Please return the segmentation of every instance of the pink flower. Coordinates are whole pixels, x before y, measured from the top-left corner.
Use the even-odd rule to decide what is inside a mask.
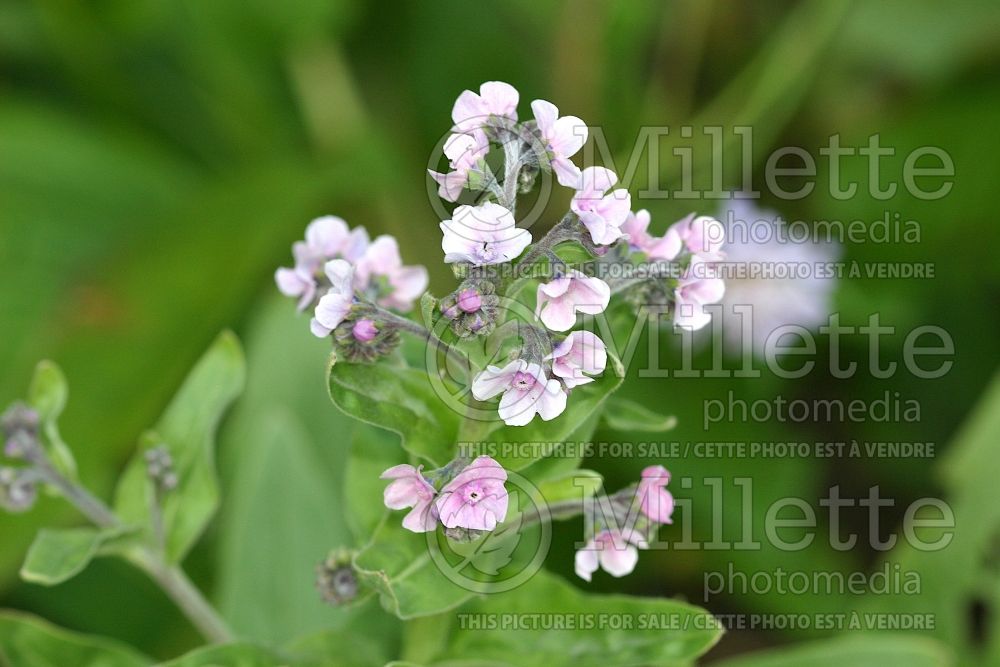
[[[629,246],[632,251],[644,253],[649,260],[672,260],[679,254],[681,247],[680,237],[676,234],[659,237],[652,236],[648,231],[651,218],[649,211],[644,209],[634,213],[629,213],[621,229],[628,237]]]
[[[448,157],[452,171],[445,173],[441,173],[431,170],[427,171],[439,185],[438,195],[442,198],[451,202],[457,201],[468,182],[470,173],[476,170],[478,163],[487,155],[489,148],[489,142],[484,132],[478,128],[465,133],[455,133],[449,137],[444,146],[444,153]]]
[[[638,552],[636,547],[646,548],[647,544],[640,534],[632,530],[621,531],[613,529],[601,531],[581,549],[575,553],[575,571],[578,576],[589,582],[593,574],[599,567],[615,577],[621,577],[632,572],[638,560]]]
[[[673,523],[671,518],[674,508],[674,499],[671,493],[665,489],[670,480],[670,473],[662,465],[648,466],[642,472],[641,479],[638,485],[636,495],[640,502],[640,509],[643,514],[656,523],[667,524]]]
[[[345,319],[350,311],[354,297],[354,289],[355,271],[353,266],[344,259],[335,259],[326,263],[324,270],[331,284],[329,291],[320,299],[315,309],[314,317],[310,324],[312,333],[318,337],[326,337]]]
[[[508,493],[504,485],[508,474],[499,463],[487,456],[480,456],[446,484],[436,502],[436,509],[443,525],[448,528],[456,527],[477,530],[492,530],[505,519],[508,507]]]
[[[421,473],[422,466],[416,468],[404,464],[389,468],[380,475],[380,479],[394,480],[384,489],[384,503],[387,508],[394,510],[413,508],[402,521],[403,527],[413,532],[420,533],[433,531],[437,523],[437,513],[434,503],[435,489],[423,477]]]
[[[516,109],[519,99],[519,92],[507,83],[495,81],[482,83],[478,94],[468,90],[463,91],[457,99],[452,109],[452,118],[456,131],[463,132],[482,127],[488,122],[491,116],[516,121],[517,117]]]
[[[717,303],[723,298],[725,291],[725,282],[720,278],[714,276],[713,263],[705,260],[698,254],[692,256],[690,264],[681,278],[674,292],[675,301],[674,320],[675,325],[693,330],[701,329],[711,321],[711,314],[705,310],[704,306]]]
[[[576,154],[587,140],[588,128],[582,120],[574,116],[559,117],[558,107],[544,100],[536,100],[531,103],[543,145],[549,154],[550,162],[560,185],[574,187],[579,181],[582,172],[569,158]]]
[[[588,276],[576,270],[569,270],[565,275],[538,286],[536,314],[548,329],[555,331],[566,331],[573,327],[576,321],[576,313],[595,314],[601,313],[607,308],[610,298],[610,287],[602,280]]]
[[[353,261],[363,253],[368,243],[368,235],[363,226],[351,231],[343,219],[333,216],[325,216],[314,220],[306,227],[305,240],[293,243],[294,268],[279,268],[274,275],[279,289],[286,296],[299,297],[298,307],[300,311],[305,310],[314,300],[317,288],[316,276],[328,260],[340,257]]]
[[[286,296],[299,298],[297,306],[299,312],[304,311],[314,300],[317,288],[316,281],[313,274],[304,267],[298,265],[294,268],[278,268],[275,274],[275,279],[280,292]]]
[[[593,242],[600,245],[609,245],[623,236],[621,228],[631,209],[630,194],[624,189],[617,189],[605,195],[605,192],[614,186],[618,179],[614,172],[604,167],[588,167],[582,171],[576,193],[571,202],[571,209],[580,219],[591,235]]]
[[[487,202],[477,206],[459,206],[454,210],[453,219],[444,221],[439,225],[443,233],[442,247],[446,263],[465,262],[478,266],[508,262],[518,257],[531,242],[531,234],[526,230],[516,228],[513,214],[507,209],[495,203]]]
[[[377,336],[378,330],[373,321],[369,319],[358,319],[352,327],[352,334],[355,340],[362,342],[370,342]]]
[[[607,359],[606,347],[602,340],[591,332],[583,331],[575,331],[570,334],[544,359],[552,361],[552,371],[554,375],[562,379],[564,385],[569,388],[588,383],[594,381],[589,375],[599,374],[605,370]]]
[[[714,261],[722,259],[721,249],[725,241],[725,227],[717,220],[708,216],[695,217],[694,213],[672,225],[665,234],[665,239],[669,239],[672,245],[682,243],[688,251],[706,260]]]
[[[483,401],[503,393],[499,407],[499,415],[508,426],[523,426],[529,423],[537,413],[545,422],[554,419],[566,409],[567,395],[562,389],[558,380],[548,380],[540,365],[522,360],[514,360],[501,369],[495,366],[489,366],[475,377],[472,384],[472,394],[478,400]]]
[[[414,301],[420,297],[428,285],[428,276],[426,268],[421,266],[403,266],[397,242],[393,236],[381,235],[371,243],[356,264],[359,289],[376,289],[375,299],[379,305],[404,311],[412,308]],[[374,284],[376,278],[385,277],[385,286]]]

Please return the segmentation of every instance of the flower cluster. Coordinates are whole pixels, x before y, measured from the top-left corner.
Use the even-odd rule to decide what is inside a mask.
[[[348,361],[370,361],[390,351],[398,341],[398,332],[385,308],[407,312],[426,289],[429,275],[423,266],[403,266],[397,241],[390,235],[382,235],[372,240],[363,226],[351,230],[342,218],[327,216],[312,221],[307,227],[304,240],[293,244],[294,268],[278,268],[275,278],[280,291],[287,296],[298,298],[299,311],[315,309],[309,326],[316,337],[332,336]]]
[[[394,510],[411,509],[401,524],[410,531],[420,533],[435,530],[439,523],[447,529],[464,529],[470,531],[491,531],[506,518],[508,506],[508,493],[504,485],[508,474],[499,463],[487,456],[480,456],[456,472],[455,469],[465,463],[460,460],[431,473],[423,473],[422,466],[398,465],[383,472],[380,479],[392,480],[384,492],[384,505]]]
[[[627,489],[609,498],[610,516],[604,514],[594,522],[593,536],[575,555],[575,573],[586,581],[591,581],[592,576],[599,568],[616,577],[621,577],[632,572],[638,560],[638,549],[646,549],[652,534],[660,524],[671,524],[675,500],[665,487],[670,482],[670,473],[661,465],[646,467],[642,472],[641,479],[634,489]]]

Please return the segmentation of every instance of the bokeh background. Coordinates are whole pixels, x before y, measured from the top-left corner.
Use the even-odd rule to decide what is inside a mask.
[[[843,177],[860,182],[858,197],[837,202],[820,187],[804,200],[762,202],[796,219],[878,220],[889,210],[920,223],[921,243],[847,245],[845,260],[935,263],[934,280],[846,280],[837,289],[836,307],[845,323],[861,325],[873,311],[903,332],[925,323],[944,326],[956,341],[955,367],[939,381],[918,380],[901,370],[885,381],[862,374],[846,382],[815,374],[802,381],[640,380],[625,384],[628,396],[681,419],[670,439],[936,442],[936,459],[693,459],[667,462],[676,477],[754,478],[753,513],[759,525],[771,500],[793,494],[815,503],[834,484],[856,499],[875,484],[897,504],[884,512],[885,532],[895,531],[908,503],[923,496],[943,496],[964,507],[970,538],[958,538],[943,562],[898,552],[889,557],[925,574],[921,596],[735,595],[714,597],[708,608],[721,613],[788,613],[877,609],[938,612],[937,635],[971,663],[995,659],[1000,597],[996,544],[1000,521],[992,491],[999,464],[996,391],[974,425],[959,431],[989,386],[1000,358],[1000,228],[994,218],[1000,167],[1000,11],[995,1],[888,0],[880,2],[737,0],[381,3],[344,0],[162,2],[158,0],[6,0],[0,11],[0,403],[22,396],[37,360],[51,357],[70,377],[71,398],[61,426],[91,487],[106,497],[144,427],[151,424],[198,355],[222,328],[234,328],[249,349],[250,387],[221,434],[220,457],[225,489],[223,514],[186,564],[243,635],[274,641],[340,621],[341,614],[316,602],[311,569],[330,547],[352,542],[340,506],[344,455],[353,427],[327,402],[322,375],[325,347],[275,294],[272,275],[309,219],[329,212],[399,238],[405,261],[428,265],[435,294],[451,290],[425,173],[431,151],[448,129],[451,105],[461,90],[495,78],[517,86],[525,103],[540,96],[600,127],[624,161],[642,125],[753,125],[758,169],[775,146],[800,145],[814,155],[837,132],[843,145],[862,146],[874,132],[898,152],[882,168],[897,179],[906,153],[921,145],[941,146],[956,163],[955,188],[940,201],[921,201],[902,193],[885,202],[868,196],[865,161],[846,161]],[[102,560],[68,583],[50,590],[18,582],[16,570],[38,526],[80,521],[67,506],[48,498],[26,516],[0,516],[0,605],[33,611],[69,628],[111,635],[164,658],[197,644],[193,631],[144,576],[115,561]],[[645,595],[678,595],[700,603],[704,572],[724,569],[852,572],[878,567],[885,556],[866,546],[838,553],[821,540],[804,552],[661,552],[644,554],[632,578],[597,581],[593,588]],[[701,429],[702,402],[731,389],[741,398],[877,398],[887,391],[921,401],[921,423],[719,425],[707,436]],[[729,633],[710,658],[832,634],[757,630]],[[712,213],[718,202],[647,201],[657,232],[694,206]],[[697,482],[676,495],[695,501],[696,535],[710,535],[710,489]],[[570,577],[576,525],[558,531],[548,567]],[[612,489],[633,480],[644,461],[593,461]],[[259,414],[276,412],[294,424],[297,439],[268,437]],[[740,532],[738,488],[726,481],[726,534]],[[882,357],[901,361],[902,335],[883,340]],[[865,363],[868,341],[854,339],[843,354]],[[865,536],[868,525],[864,510],[846,517],[848,528]],[[678,164],[663,159],[661,183],[672,188]],[[649,440],[649,435],[597,432],[603,440]],[[734,160],[725,175],[734,184],[740,167]],[[398,629],[386,625],[386,642],[397,642]],[[672,135],[663,150],[685,141]]]

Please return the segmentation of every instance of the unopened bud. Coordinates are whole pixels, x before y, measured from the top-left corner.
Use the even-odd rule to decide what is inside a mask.
[[[161,492],[173,490],[178,484],[178,477],[175,471],[172,457],[166,445],[160,445],[146,451],[145,456],[147,475],[157,486]]]
[[[446,528],[444,532],[447,538],[455,542],[462,543],[469,543],[477,540],[490,531],[472,529],[459,527],[453,527],[451,528]]]
[[[353,555],[349,550],[342,548],[330,553],[326,560],[317,566],[317,587],[323,600],[329,604],[336,605],[346,604],[357,597],[359,585],[352,563]]]
[[[0,469],[0,507],[12,513],[20,513],[31,509],[37,498],[37,485],[36,480],[29,470],[6,467]]]
[[[398,330],[390,325],[373,319],[363,318],[356,320],[348,320],[340,324],[333,332],[334,339],[339,356],[346,361],[353,363],[374,361],[391,353],[398,346],[400,339]]]
[[[2,429],[5,441],[4,446],[4,454],[10,458],[23,458],[38,447],[38,432],[40,420],[37,412],[26,405],[19,402],[11,405],[0,418],[0,425]]]

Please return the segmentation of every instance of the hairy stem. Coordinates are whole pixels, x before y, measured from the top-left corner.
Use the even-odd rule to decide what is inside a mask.
[[[148,574],[174,602],[202,635],[212,643],[222,643],[231,641],[232,635],[222,618],[180,568],[176,565],[168,564],[164,558],[162,548],[152,549],[147,546],[138,546],[128,552],[128,560]],[[30,459],[43,480],[58,489],[62,496],[100,529],[122,529],[126,527],[108,506],[82,486],[59,473],[41,453]]]
[[[388,321],[406,332],[419,337],[430,343],[434,343],[440,348],[444,349],[448,358],[466,371],[469,367],[469,361],[463,353],[440,338],[429,329],[422,325],[411,320],[384,309],[376,307],[379,317]]]

